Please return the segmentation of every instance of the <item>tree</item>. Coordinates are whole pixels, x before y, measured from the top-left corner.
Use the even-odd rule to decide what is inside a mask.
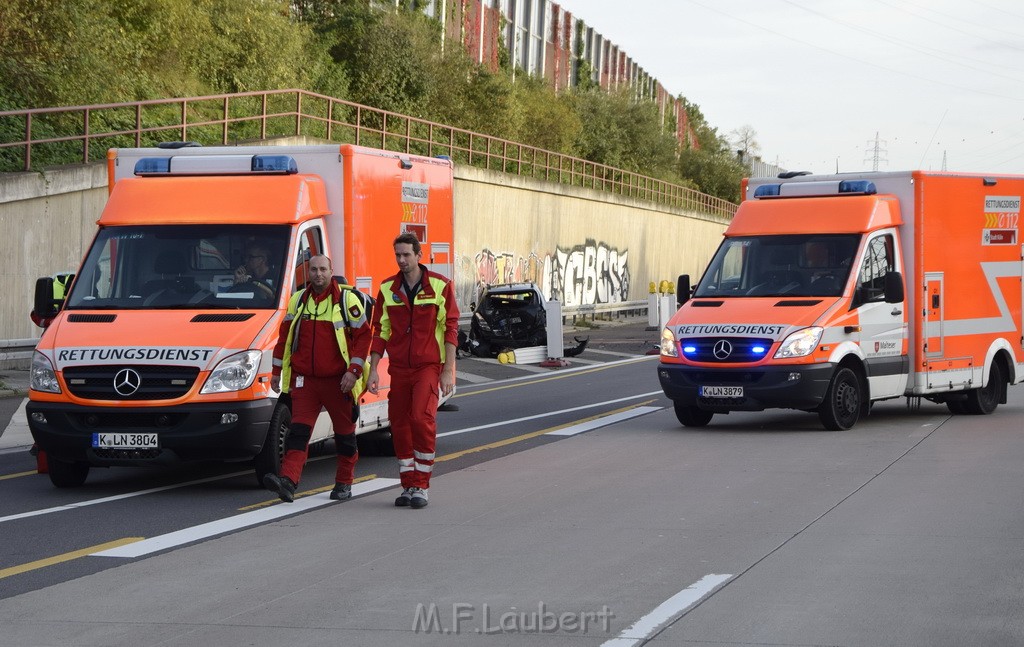
[[[760,146],[757,140],[757,134],[753,127],[749,125],[744,125],[729,132],[729,143],[736,152],[741,161],[748,163],[752,158],[757,156],[760,152]]]

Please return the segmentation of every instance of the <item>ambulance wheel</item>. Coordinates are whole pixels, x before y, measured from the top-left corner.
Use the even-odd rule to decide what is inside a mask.
[[[389,428],[385,428],[364,433],[357,435],[358,448],[361,455],[382,457],[395,457],[395,452],[393,438]]]
[[[687,405],[683,405],[676,401],[674,403],[674,411],[679,422],[683,425],[689,427],[702,427],[707,426],[712,419],[714,414],[713,412],[701,409],[695,406]]]
[[[51,459],[48,460],[48,473],[52,484],[58,488],[70,488],[82,486],[86,482],[90,467],[89,463],[79,462],[70,462],[59,460]]]
[[[966,404],[963,400],[953,400],[944,402],[951,414],[958,415],[963,415],[968,413],[967,409]]]
[[[851,369],[842,367],[836,373],[829,387],[824,400],[819,407],[818,411],[820,419],[826,429],[834,431],[846,430],[852,428],[859,419],[862,407],[862,388],[857,375]]]
[[[990,371],[988,382],[984,387],[967,391],[964,405],[967,413],[975,415],[988,415],[995,411],[999,403],[1003,384],[1003,379],[1000,366],[997,362],[993,362]]]
[[[289,407],[283,403],[279,402],[272,416],[269,426],[267,435],[262,448],[254,460],[254,469],[258,486],[263,488],[263,477],[268,474],[279,474],[282,458],[284,453],[285,443],[291,425],[291,415]]]

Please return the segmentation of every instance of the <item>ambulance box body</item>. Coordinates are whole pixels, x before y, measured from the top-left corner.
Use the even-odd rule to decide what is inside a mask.
[[[335,274],[371,296],[396,269],[391,241],[402,232],[413,232],[422,240],[425,264],[451,278],[453,253],[452,165],[450,160],[412,156],[347,145],[267,147],[204,147],[113,149],[108,153],[110,194],[92,244],[60,309],[41,337],[34,356],[27,414],[33,438],[47,454],[51,479],[58,487],[81,485],[91,466],[135,465],[199,460],[254,461],[257,477],[277,469],[290,419],[289,398],[271,389],[272,354],[290,295],[305,285],[309,258],[323,252],[332,259]],[[357,433],[388,426],[386,398],[363,394]],[[268,288],[249,283],[235,284],[235,270],[246,263],[245,254],[263,256],[270,269]],[[333,432],[325,413],[314,428],[312,443],[328,438]]]
[[[869,411],[872,402],[896,397],[916,397],[943,403],[955,414],[987,414],[1006,401],[1007,386],[1024,381],[1024,334],[1022,330],[1022,250],[1020,214],[1024,177],[986,176],[918,171],[787,177],[744,181],[744,198],[707,270],[662,332],[659,379],[682,425],[706,426],[714,414],[785,407],[817,412],[826,429],[848,429]],[[681,276],[682,293],[689,279]]]

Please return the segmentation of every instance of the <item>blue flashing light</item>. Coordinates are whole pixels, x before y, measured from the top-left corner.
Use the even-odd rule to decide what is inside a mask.
[[[685,354],[692,354],[696,352],[697,350],[696,346],[692,345],[686,345],[682,347],[682,349]]]
[[[756,345],[751,347],[751,352],[755,354],[762,355],[766,352],[767,349],[764,346]]]
[[[839,183],[838,193],[854,193],[868,195],[873,195],[877,193],[877,189],[873,182],[866,180],[844,180]]]
[[[170,172],[170,157],[152,157],[150,158],[143,158],[138,160],[135,165],[134,172],[135,175],[162,174]]]
[[[271,173],[294,174],[298,173],[296,161],[291,156],[285,155],[254,155],[252,159],[251,168],[252,172]]]
[[[767,184],[757,187],[754,193],[754,198],[771,197],[776,197],[780,195],[781,188],[781,184]]]

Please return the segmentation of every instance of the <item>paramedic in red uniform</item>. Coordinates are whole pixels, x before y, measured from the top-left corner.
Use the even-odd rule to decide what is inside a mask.
[[[272,387],[291,394],[292,421],[279,474],[266,474],[263,484],[286,502],[292,502],[306,460],[311,431],[323,406],[332,420],[337,457],[335,485],[330,495],[330,499],[343,500],[350,498],[355,466],[358,456],[355,434],[354,405],[363,390],[363,369],[371,338],[371,328],[360,298],[350,289],[342,290],[332,275],[332,263],[325,255],[311,257],[309,264],[309,287],[294,294],[290,299],[287,312],[279,331],[279,338],[273,354]]]
[[[459,312],[450,280],[421,265],[421,245],[415,235],[407,233],[395,238],[394,250],[399,273],[381,283],[374,311],[369,374],[366,386],[371,393],[378,393],[377,364],[387,350],[391,383],[389,394],[389,416],[403,492],[395,501],[396,506],[418,509],[427,506],[429,483],[435,457],[436,429],[435,419],[439,394],[451,395],[455,384],[455,363]]]

